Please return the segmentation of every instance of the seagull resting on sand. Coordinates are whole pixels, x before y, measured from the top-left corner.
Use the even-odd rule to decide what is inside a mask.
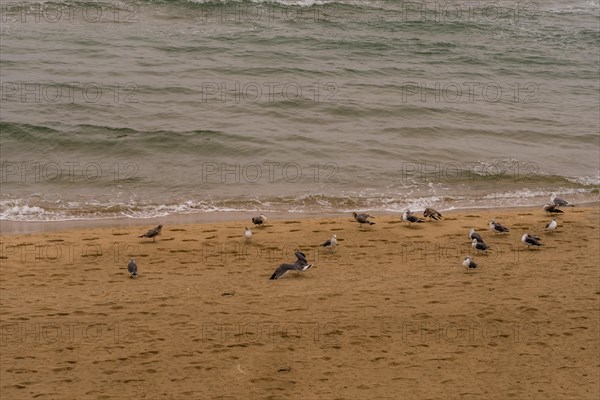
[[[359,222],[360,226],[362,226],[362,224],[367,224],[372,225],[376,224],[374,222],[368,221],[368,218],[374,218],[374,217],[368,214],[364,213],[359,213],[353,212],[353,216],[356,221]]]
[[[478,265],[474,262],[470,256],[466,256],[468,257],[465,257],[463,262],[462,264],[466,269],[467,267],[467,274],[470,270],[474,270],[478,268]]]
[[[266,216],[265,216],[262,214],[261,214],[257,217],[253,217],[252,219],[252,223],[259,227],[263,227],[262,226],[267,220]]]
[[[128,265],[128,271],[131,275],[130,278],[134,278],[137,277],[137,265],[135,262],[134,258],[131,258],[131,259]]]
[[[156,236],[161,235],[161,232],[163,225],[161,224],[156,227],[150,230],[144,234],[138,237],[143,238],[153,238],[153,241],[156,241]]]
[[[328,240],[321,244],[320,246],[329,249],[331,252],[336,247],[337,243],[337,238],[336,234],[333,234],[330,240]]]

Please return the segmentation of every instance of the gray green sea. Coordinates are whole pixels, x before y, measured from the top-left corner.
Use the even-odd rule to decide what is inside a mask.
[[[543,205],[553,191],[575,203],[597,201],[600,184],[600,17],[598,0],[468,2],[365,0],[333,1],[1,1],[0,41],[0,146],[1,168],[0,219],[15,221],[50,221],[123,217],[142,218],[204,212],[262,212],[333,213],[360,210],[391,212],[434,206],[439,211],[459,208]]]

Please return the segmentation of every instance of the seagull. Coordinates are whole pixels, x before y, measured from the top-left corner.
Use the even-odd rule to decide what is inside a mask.
[[[467,272],[468,272],[477,268],[478,268],[478,265],[473,261],[472,260],[470,256],[466,256],[468,257],[465,257],[463,263],[462,263],[465,268],[467,268]]]
[[[469,234],[469,239],[473,240],[474,239],[478,240],[476,241],[479,242],[484,243],[484,241],[480,235],[476,232],[475,232],[474,228],[471,228]]]
[[[426,217],[431,218],[435,220],[441,219],[442,217],[442,216],[439,212],[432,208],[426,208],[423,213],[423,216]]]
[[[555,219],[551,219],[553,220],[546,224],[545,229],[548,231],[554,231],[557,227],[558,225]]]
[[[313,266],[307,262],[306,257],[304,253],[298,251],[295,254],[297,258],[296,262],[292,264],[286,263],[280,265],[275,271],[270,278],[272,280],[279,279],[289,271],[295,270],[299,275],[299,272],[308,270]]]
[[[359,222],[360,226],[365,223],[371,225],[375,224],[374,222],[368,221],[368,218],[374,218],[374,217],[368,214],[364,213],[359,213],[353,212],[353,214],[352,214],[356,221]]]
[[[261,214],[257,217],[253,217],[252,219],[252,223],[259,227],[263,225],[267,220],[267,218],[262,214]]]
[[[244,236],[247,241],[250,241],[252,237],[252,233],[251,230],[247,227],[245,227],[245,231]]]
[[[413,222],[417,223],[421,223],[425,221],[411,214],[411,211],[408,209],[403,213],[402,218],[402,219],[410,224],[414,223]]]
[[[575,206],[566,201],[558,197],[557,197],[555,193],[553,193],[552,192],[550,201],[554,204],[559,207],[563,207],[570,206],[568,207],[573,207]]]
[[[551,203],[549,204],[545,204],[543,208],[545,212],[551,214],[554,213],[563,213],[563,211],[559,209],[557,205]]]
[[[477,250],[485,252],[486,250],[490,249],[490,246],[486,245],[483,241],[479,242],[476,238],[473,238],[472,243],[472,247],[476,250]]]
[[[161,230],[163,226],[162,224],[161,224],[156,227],[150,230],[144,234],[138,237],[143,238],[153,238],[153,241],[156,241],[156,236],[161,235]]]
[[[128,265],[128,271],[131,275],[130,278],[134,278],[137,277],[137,265],[135,262],[134,258],[131,258],[131,259]]]
[[[540,242],[540,238],[536,236],[531,236],[526,233],[522,236],[521,241],[525,244],[529,246],[527,247],[534,246],[543,246]]]
[[[498,223],[496,223],[494,219],[493,219],[489,221],[489,226],[491,231],[498,233],[509,232],[509,228],[506,227]]]
[[[336,247],[337,243],[337,237],[334,233],[330,240],[328,240],[321,244],[320,246],[327,248],[331,251]]]

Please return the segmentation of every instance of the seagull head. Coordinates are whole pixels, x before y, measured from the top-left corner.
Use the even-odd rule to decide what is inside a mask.
[[[466,256],[464,259],[466,262],[467,260],[470,261],[471,259],[471,257],[470,256]]]
[[[333,234],[332,238],[333,236],[333,238],[337,238],[336,234]]]

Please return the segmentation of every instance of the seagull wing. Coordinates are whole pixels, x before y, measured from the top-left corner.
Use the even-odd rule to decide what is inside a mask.
[[[295,264],[284,263],[279,266],[275,271],[270,278],[272,280],[279,279],[289,271],[292,270],[298,270]]]

